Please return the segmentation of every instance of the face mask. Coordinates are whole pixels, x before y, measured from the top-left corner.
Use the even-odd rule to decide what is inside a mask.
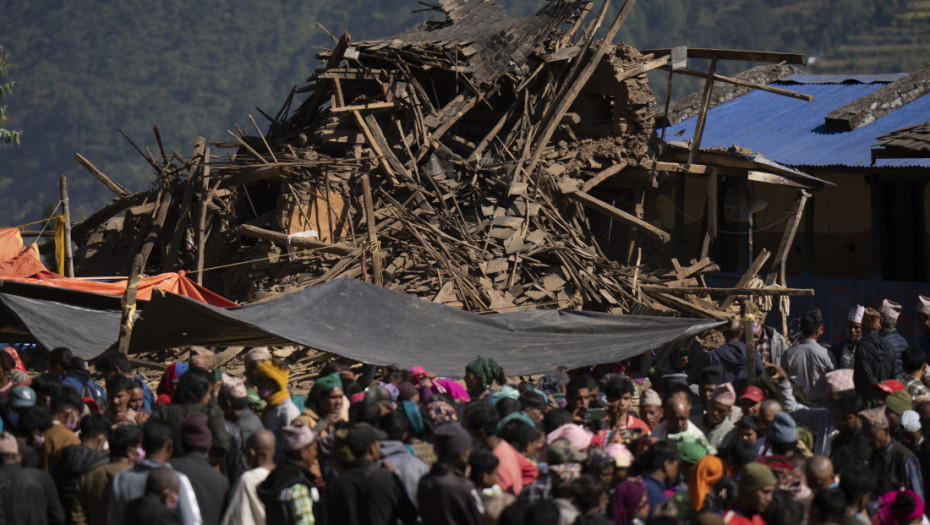
[[[137,464],[142,462],[145,458],[146,454],[145,450],[139,447],[138,447],[134,450],[136,450],[136,455],[134,459],[133,458],[133,463]]]
[[[44,447],[45,441],[45,437],[43,436],[38,436],[33,438],[33,448],[38,449],[40,449]]]
[[[258,395],[263,399],[268,399],[274,393],[270,390],[272,389],[264,388],[259,390]]]
[[[77,429],[78,425],[78,420],[79,419],[75,418],[73,419],[69,419],[69,420],[65,425],[68,429],[72,431],[72,432]]]
[[[753,327],[753,331],[754,335],[758,335],[760,333],[762,326],[761,322],[755,321],[754,320]]]
[[[166,506],[171,509],[173,510],[177,509],[179,502],[179,497],[175,495],[175,499],[172,501],[166,502]]]

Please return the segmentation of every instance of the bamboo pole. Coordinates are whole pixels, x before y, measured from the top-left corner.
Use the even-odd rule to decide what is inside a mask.
[[[68,193],[66,176],[62,175],[59,178],[61,200],[65,222],[64,233],[65,268],[67,277],[73,278],[75,276],[74,271],[71,237],[70,203]]]

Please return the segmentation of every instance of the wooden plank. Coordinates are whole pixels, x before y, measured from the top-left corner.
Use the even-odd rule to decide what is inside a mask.
[[[364,119],[358,111],[353,111],[352,114],[357,125],[364,135],[370,146],[378,158],[379,162],[384,170],[386,175],[396,184],[398,183],[396,174],[385,154],[375,139],[373,134]]]
[[[305,237],[291,237],[290,242],[291,246],[308,249],[317,249],[323,253],[333,253],[341,255],[348,255],[354,252],[354,248],[341,244],[328,243],[315,240]],[[288,235],[286,234],[263,229],[252,225],[242,224],[234,229],[236,234],[244,236],[263,239],[286,247],[288,244]]]
[[[362,194],[362,198],[367,226],[368,248],[372,258],[373,281],[376,286],[383,286],[382,255],[379,242],[377,238],[377,229],[374,215],[374,211],[372,195],[369,178],[367,174],[361,176]]]
[[[619,173],[628,166],[627,160],[623,160],[618,163],[601,171],[594,177],[583,184],[580,191],[587,193],[593,188],[609,178]]]
[[[382,129],[374,116],[369,114],[364,117],[365,123],[370,131],[372,140],[376,143],[380,152],[385,158],[395,172],[402,174],[409,180],[414,180],[413,176],[410,174],[404,165],[396,156],[393,152],[384,134]]]
[[[713,77],[715,81],[727,83],[755,89],[810,102],[814,100],[813,96],[782,88],[746,81],[738,78],[726,76],[714,73]],[[685,75],[704,79],[708,78],[708,74],[703,72],[686,69],[678,69],[674,73],[680,73]],[[659,68],[665,71],[671,71],[670,67],[665,66]]]
[[[738,282],[734,288],[738,289],[747,287],[752,280],[759,272],[764,265],[768,260],[771,254],[768,250],[763,248],[756,258]],[[725,298],[720,306],[721,310],[727,310],[738,297],[732,295]]]
[[[673,295],[686,295],[697,294],[720,295],[735,295],[739,296],[743,295],[756,296],[815,296],[815,289],[773,288],[730,288],[708,287],[686,287],[676,288],[670,287],[666,284],[659,285],[640,285],[641,291],[665,293]]]
[[[656,227],[649,223],[611,205],[584,192],[567,193],[567,196],[589,207],[614,218],[641,232],[648,234],[660,242],[665,243],[669,241],[671,237],[668,233]]]
[[[708,112],[711,93],[714,81],[714,75],[716,71],[717,58],[711,60],[708,72],[708,76],[705,83],[700,110],[696,127],[690,147],[689,155],[687,163],[692,164],[695,160],[696,153],[700,148],[704,129],[706,122],[707,110]]]
[[[687,48],[687,54],[688,58],[729,60],[777,63],[784,62],[788,64],[804,65],[804,55],[800,54],[762,51],[721,49],[701,48]],[[656,56],[671,55],[671,48],[661,48],[659,49],[653,49],[639,50],[643,54],[652,54]]]
[[[75,154],[74,159],[92,174],[96,178],[100,181],[115,194],[119,197],[126,197],[132,194],[124,187],[115,181],[112,180],[97,168],[86,158],[79,154]]]
[[[711,166],[691,163],[689,164],[682,164],[671,162],[657,161],[654,163],[647,163],[659,171],[666,171],[702,175],[710,173],[714,167]]]
[[[203,168],[203,173],[200,179],[200,202],[198,207],[197,224],[195,233],[196,237],[197,252],[196,261],[196,273],[195,277],[197,284],[202,285],[205,256],[204,252],[205,248],[207,216],[207,206],[211,199],[209,183],[210,181],[210,148],[206,147],[204,151]]]
[[[361,111],[373,111],[394,108],[395,104],[392,102],[374,102],[370,103],[335,107],[331,107],[330,111],[334,113],[356,112]]]
[[[65,175],[59,176],[60,194],[64,219],[64,250],[65,266],[66,276],[71,278],[75,277],[73,260],[71,230],[70,205],[70,201],[67,188],[67,180]]]
[[[797,180],[783,175],[754,170],[749,170],[747,173],[748,180],[752,181],[791,187],[812,190],[818,190],[823,188],[824,184],[817,181],[801,179]]]
[[[790,248],[793,243],[799,225],[803,216],[806,203],[811,195],[809,192],[801,190],[796,200],[793,211],[787,224],[784,231],[772,265],[772,270],[766,277],[766,284],[774,284],[776,276],[779,280],[779,284],[785,285],[786,261]]]
[[[709,254],[710,244],[717,236],[718,230],[718,171],[715,166],[709,174],[707,178],[707,185],[706,190],[707,194],[706,217],[706,229],[701,248],[700,257],[702,259],[706,258]]]

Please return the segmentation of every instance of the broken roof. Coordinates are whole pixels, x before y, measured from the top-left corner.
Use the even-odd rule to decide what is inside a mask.
[[[799,84],[804,84],[803,91],[815,97],[812,103],[760,91],[750,93],[709,110],[702,141],[702,148],[727,147],[737,144],[764,155],[773,161],[791,166],[839,166],[867,168],[872,166],[871,149],[880,136],[903,127],[915,125],[930,120],[930,95],[922,96],[864,126],[848,131],[828,129],[825,118],[830,112],[891,84],[895,77],[855,76],[834,76],[801,75],[789,77],[769,85],[795,90]],[[687,140],[692,139],[697,118],[693,117],[665,129],[666,140]],[[930,167],[930,159],[881,159],[875,164],[880,167]]]
[[[884,158],[930,157],[930,120],[921,124],[900,129],[878,137],[878,147],[873,149],[873,159]]]

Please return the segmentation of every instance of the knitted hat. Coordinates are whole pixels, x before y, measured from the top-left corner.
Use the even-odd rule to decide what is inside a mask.
[[[864,313],[866,307],[859,305],[851,307],[848,314],[847,321],[855,323],[861,323]]]
[[[199,411],[195,411],[187,414],[183,420],[180,429],[180,436],[183,446],[187,448],[205,450],[210,448],[213,438],[212,433],[207,424],[208,418],[206,413]]]
[[[411,382],[405,381],[398,385],[399,396],[399,400],[403,401],[410,400],[414,397],[419,394],[417,388]]]
[[[889,423],[884,408],[880,407],[875,408],[866,410],[860,412],[859,415],[868,425],[874,429],[889,429]]]
[[[905,390],[900,390],[886,397],[885,402],[885,406],[890,410],[899,416],[912,408],[912,396]]]
[[[682,462],[688,463],[693,465],[698,463],[703,458],[708,455],[707,450],[699,443],[695,441],[678,441],[676,446]]]
[[[643,406],[662,406],[662,402],[660,397],[656,391],[650,388],[644,391],[641,398],[640,405]]]
[[[732,406],[736,401],[736,393],[731,383],[725,383],[717,386],[712,394],[712,399],[715,401],[728,406]]]
[[[314,433],[309,427],[302,425],[297,426],[283,426],[279,431],[281,444],[283,451],[288,452],[299,450],[310,444],[316,438]]]
[[[899,424],[902,429],[907,432],[916,432],[921,430],[921,426],[919,414],[913,410],[905,410],[900,417]]]
[[[916,312],[919,313],[930,316],[930,296],[918,295],[918,301],[916,309]]]
[[[897,320],[902,310],[902,306],[898,303],[894,301],[888,299],[884,299],[880,308],[879,313],[884,317],[889,317],[893,322]]]
[[[777,483],[777,478],[770,468],[758,462],[751,462],[745,466],[738,483],[738,489],[739,493],[743,493],[752,492]]]
[[[318,378],[314,383],[308,396],[308,401],[315,403],[320,398],[336,388],[342,388],[343,384],[341,375],[338,373],[333,373],[326,376]]]
[[[472,439],[469,433],[460,425],[456,423],[450,423],[438,427],[434,432],[434,441],[433,446],[438,457],[460,457],[472,447]]]
[[[426,418],[430,425],[435,428],[444,423],[458,422],[458,417],[453,407],[446,402],[441,400],[435,400],[431,399],[427,406],[425,413]]]
[[[769,435],[770,440],[774,443],[784,445],[796,442],[798,439],[796,424],[793,418],[787,412],[780,412],[776,414],[774,419],[770,426]]]
[[[826,392],[830,394],[853,390],[854,388],[853,373],[853,369],[837,369],[825,374]]]

